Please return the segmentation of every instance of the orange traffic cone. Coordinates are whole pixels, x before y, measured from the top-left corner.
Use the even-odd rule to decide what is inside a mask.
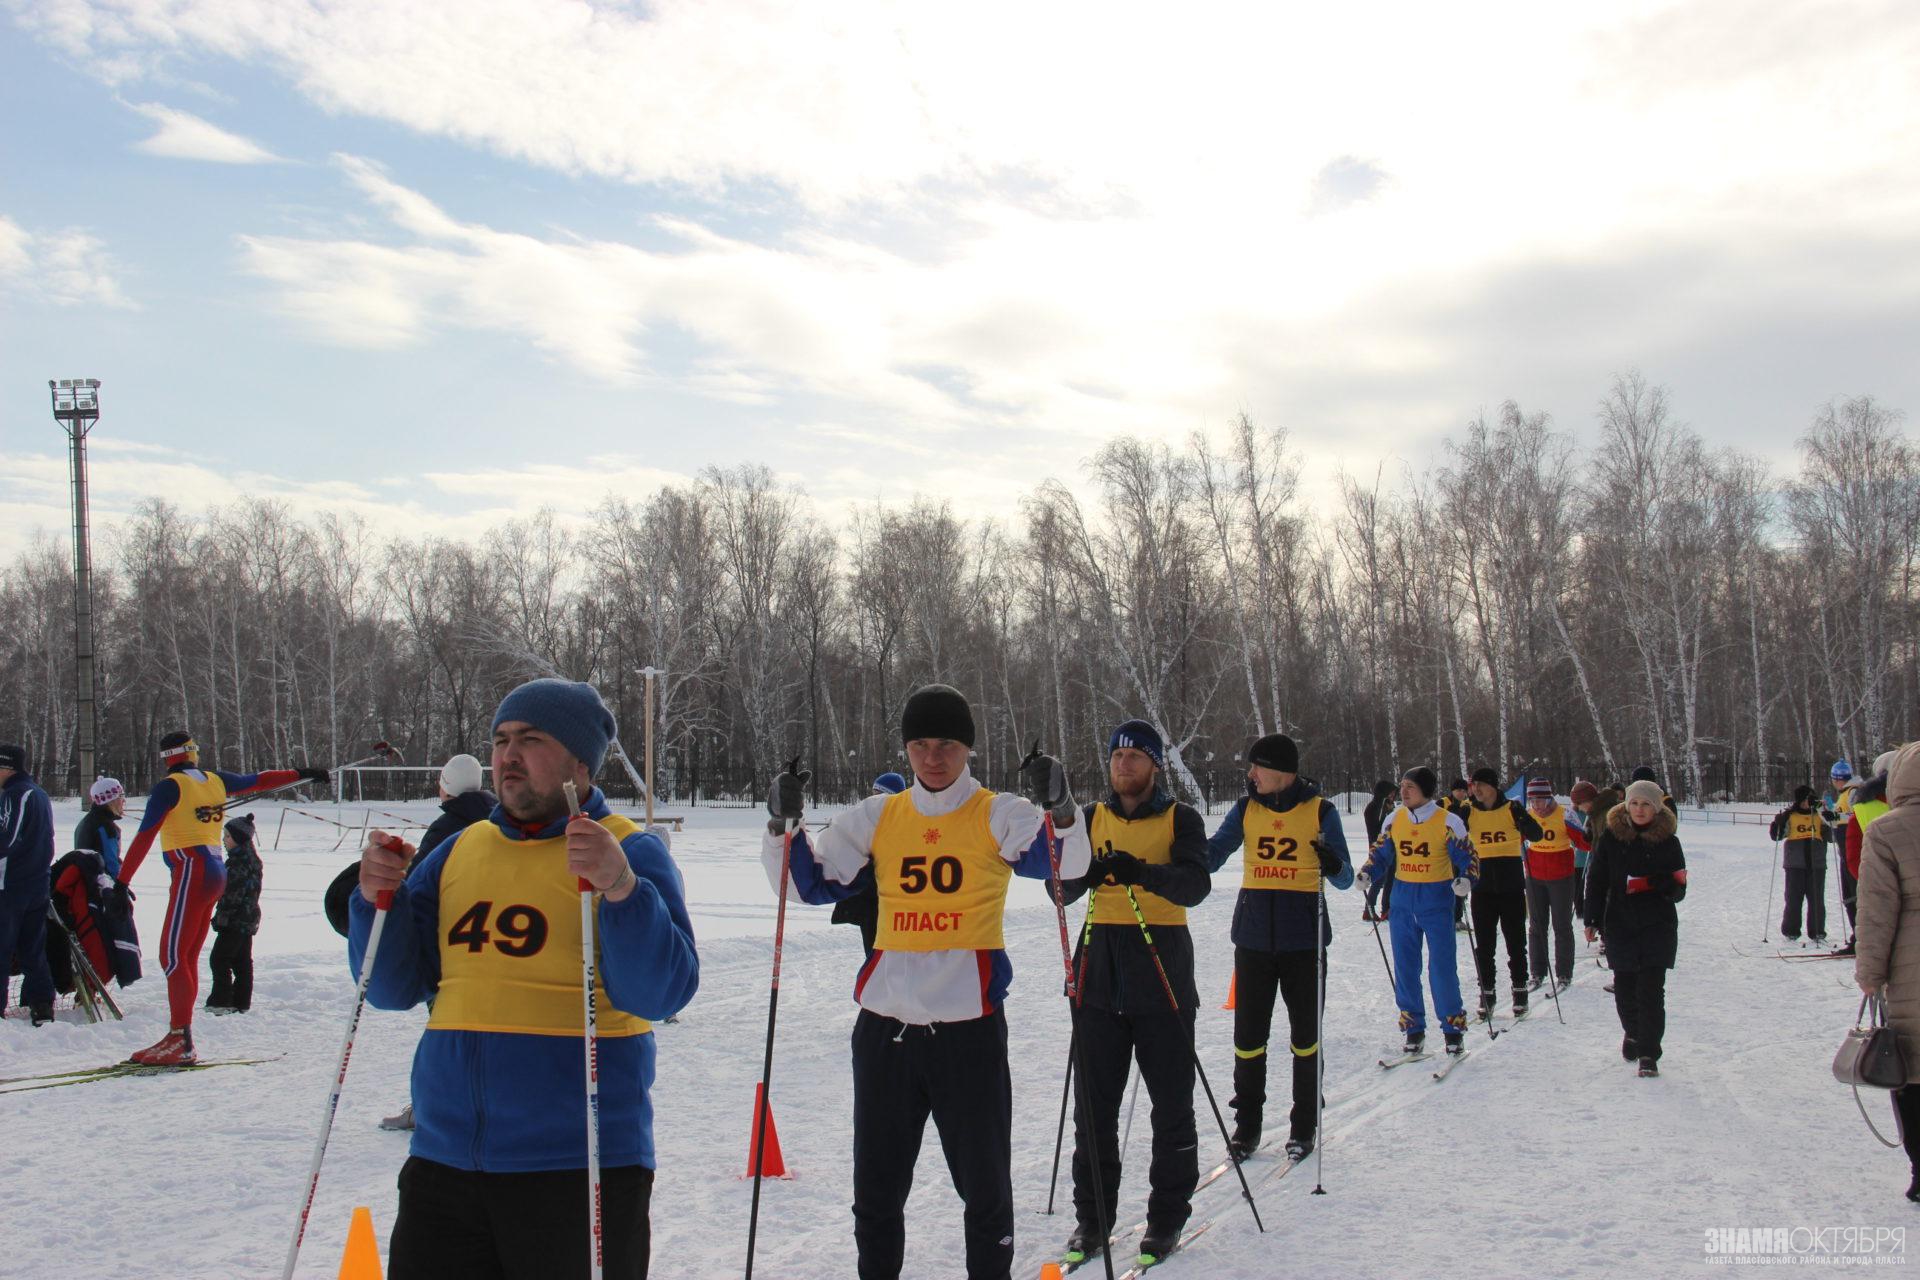
[[[1225,1003],[1220,1007],[1224,1010],[1235,1010],[1236,1004],[1237,972],[1230,976],[1230,983]]]
[[[369,1207],[361,1206],[354,1209],[337,1280],[381,1280],[382,1274],[379,1252]]]
[[[1060,1265],[1056,1262],[1050,1261],[1042,1264],[1039,1280],[1063,1280],[1063,1275]]]
[[[766,1103],[762,1086],[756,1084],[755,1116],[750,1137],[748,1165],[745,1177],[752,1178],[755,1173],[755,1154],[759,1153],[759,1172],[764,1177],[784,1178],[788,1176],[770,1106]],[[765,1120],[765,1137],[763,1145],[761,1138],[761,1117]]]

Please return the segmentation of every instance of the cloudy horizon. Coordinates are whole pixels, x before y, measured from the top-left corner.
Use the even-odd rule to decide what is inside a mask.
[[[105,415],[95,439],[95,521],[109,526],[148,495],[197,511],[247,495],[365,514],[386,530],[470,537],[501,517],[689,480],[705,466],[762,461],[835,518],[853,504],[931,496],[970,516],[1002,516],[1048,476],[1071,481],[1100,442],[1123,432],[1174,441],[1247,415],[1290,431],[1307,500],[1384,463],[1427,464],[1449,431],[1510,397],[1590,445],[1594,409],[1616,373],[1637,367],[1711,445],[1746,448],[1783,474],[1819,406],[1864,393],[1901,412],[1920,406],[1910,353],[1920,332],[1920,142],[1914,131],[1920,12],[1896,3],[1690,4],[1635,3],[1586,13],[1498,3],[1463,14],[1410,4],[1350,13],[1219,6],[1179,17],[1138,6],[848,4],[829,21],[807,6],[489,0],[452,16],[376,0],[1,0],[0,81],[7,182],[0,190],[0,555],[67,527],[65,453],[44,396],[47,378],[100,377]]]

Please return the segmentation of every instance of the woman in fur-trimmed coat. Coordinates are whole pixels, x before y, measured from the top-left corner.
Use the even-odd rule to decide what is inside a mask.
[[[1906,1198],[1920,1202],[1920,742],[1900,748],[1887,772],[1886,796],[1891,808],[1870,824],[1862,843],[1858,889],[1856,980],[1864,993],[1885,995],[1888,1019],[1899,1038],[1908,1071],[1908,1086],[1893,1092],[1913,1175]]]
[[[1625,801],[1608,812],[1594,841],[1588,867],[1585,918],[1588,941],[1602,935],[1615,982],[1615,999],[1624,1034],[1622,1054],[1629,1061],[1638,1060],[1640,1076],[1656,1076],[1665,1024],[1664,991],[1666,971],[1674,966],[1677,953],[1678,919],[1676,905],[1686,894],[1687,875],[1676,823],[1656,783],[1636,781],[1627,788]]]

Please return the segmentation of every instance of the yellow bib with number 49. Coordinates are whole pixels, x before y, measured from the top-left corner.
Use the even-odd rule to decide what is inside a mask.
[[[1006,894],[1012,872],[990,830],[989,815],[993,794],[983,787],[953,812],[934,817],[919,814],[908,791],[891,796],[885,804],[872,841],[872,858],[879,904],[876,950],[917,952],[1004,949],[1003,917]]]
[[[1320,798],[1278,813],[1250,798],[1243,811],[1243,889],[1317,892],[1321,885],[1320,860],[1312,845],[1320,830]]]
[[[514,841],[489,820],[462,830],[443,864],[439,884],[438,949],[442,973],[428,1028],[578,1037],[582,1035],[582,943],[579,880],[568,872],[565,836]],[[600,974],[600,949],[596,937],[595,982],[597,1033],[603,1037],[625,1037],[651,1031],[648,1021],[613,1007]],[[599,822],[619,841],[638,830],[630,820],[610,814]]]

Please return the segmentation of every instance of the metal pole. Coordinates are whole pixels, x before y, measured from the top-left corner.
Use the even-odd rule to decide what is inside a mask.
[[[49,380],[53,416],[69,436],[75,584],[76,713],[76,742],[79,790],[83,795],[97,773],[97,732],[94,663],[94,633],[91,594],[90,520],[86,467],[86,438],[99,416],[97,379]]]
[[[643,670],[644,679],[645,727],[644,750],[646,823],[650,830],[654,824],[654,790],[655,768],[654,723],[656,669],[649,666]]]

